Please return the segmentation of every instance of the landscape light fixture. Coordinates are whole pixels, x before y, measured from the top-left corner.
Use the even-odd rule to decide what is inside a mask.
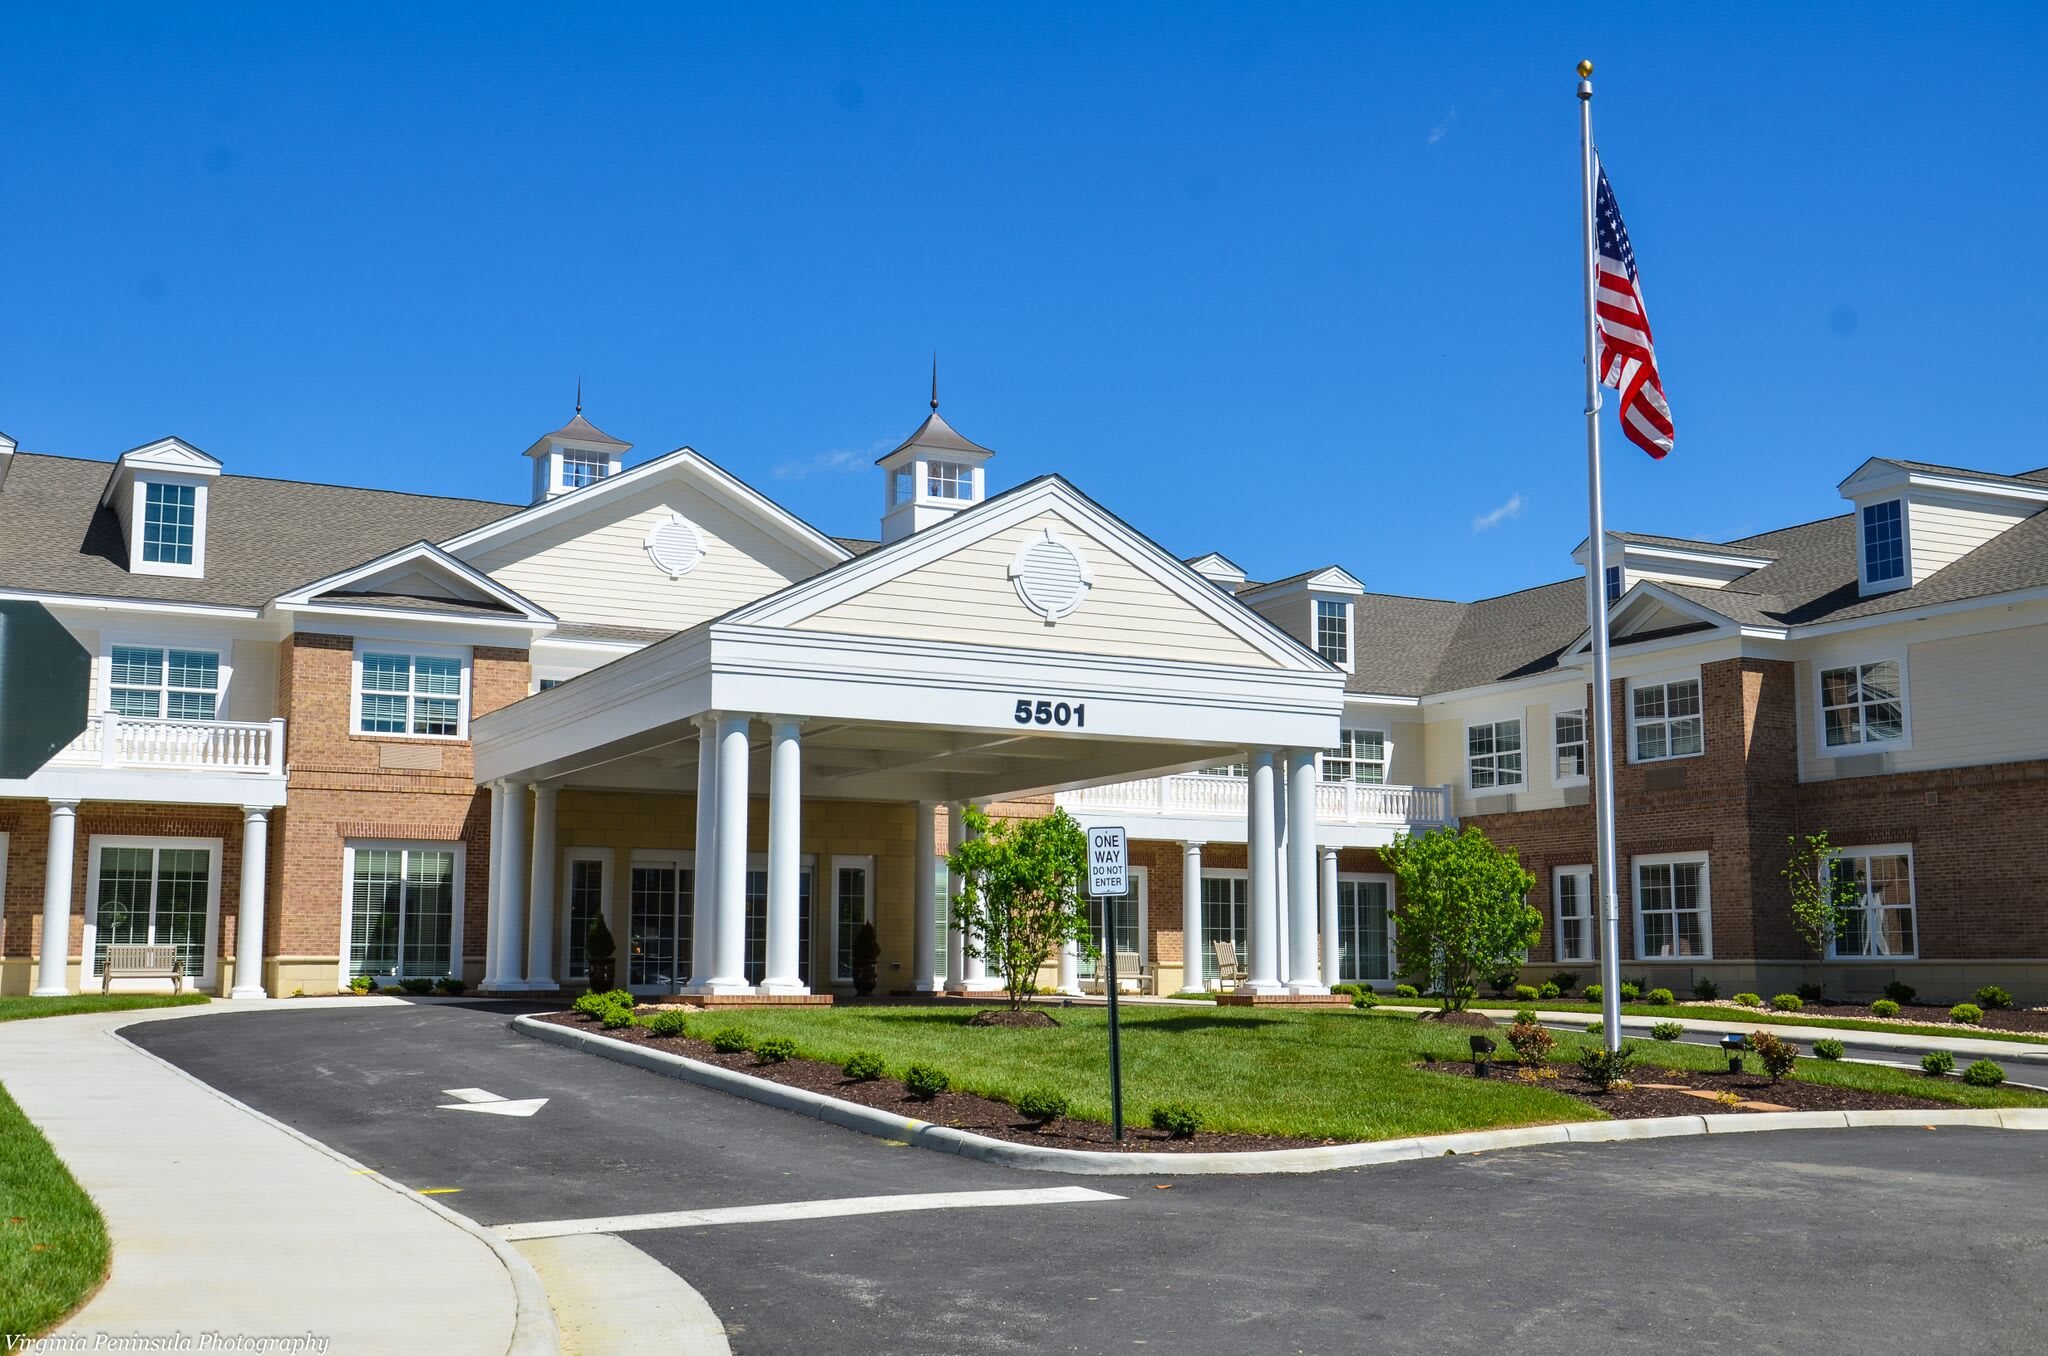
[[[1743,1054],[1746,1038],[1739,1034],[1729,1033],[1722,1036],[1721,1044],[1728,1058],[1728,1072],[1732,1074],[1742,1073],[1743,1069]]]
[[[1475,1034],[1469,1038],[1469,1044],[1475,1077],[1484,1078],[1488,1076],[1490,1057],[1497,1048],[1496,1042],[1488,1036]]]

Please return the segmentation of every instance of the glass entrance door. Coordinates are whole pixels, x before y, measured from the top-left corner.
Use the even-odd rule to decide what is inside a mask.
[[[1204,979],[1213,986],[1220,978],[1214,943],[1227,940],[1233,946],[1239,967],[1249,967],[1249,944],[1247,896],[1247,879],[1243,875],[1225,876],[1204,875],[1201,882],[1203,932],[1201,954]]]
[[[629,989],[674,992],[688,977],[692,945],[693,901],[693,871],[674,863],[633,865],[629,881],[629,955],[626,981]]]
[[[744,974],[748,984],[759,985],[766,976],[767,919],[767,870],[751,869],[746,873]],[[813,869],[805,864],[799,872],[798,955],[798,979],[807,986],[811,984],[812,892]]]
[[[1386,881],[1362,880],[1339,880],[1338,889],[1337,927],[1340,982],[1363,983],[1384,983],[1391,980],[1392,935],[1389,908],[1389,887]]]

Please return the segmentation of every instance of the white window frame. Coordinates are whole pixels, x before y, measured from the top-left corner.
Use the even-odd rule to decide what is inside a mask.
[[[88,837],[88,876],[80,966],[81,988],[95,988],[101,977],[96,954],[98,914],[102,880],[102,848],[197,849],[210,852],[202,974],[185,976],[185,985],[196,991],[216,990],[218,983],[221,879],[224,868],[224,842],[222,838],[95,834]],[[135,991],[155,991],[157,981],[135,981]],[[156,857],[152,855],[152,907],[154,911]],[[114,992],[123,992],[126,981],[115,981]]]
[[[1694,671],[1649,677],[1629,681],[1625,686],[1624,698],[1628,717],[1628,762],[1634,764],[1675,761],[1704,756],[1706,751],[1705,730],[1705,695],[1703,679],[1699,671]],[[1674,718],[1668,715],[1671,685],[1690,682],[1697,688],[1700,710],[1692,717],[1680,716],[1677,720],[1693,719],[1699,721],[1700,737],[1698,750],[1685,753],[1671,753],[1670,727]],[[1642,726],[1664,725],[1666,754],[1644,757],[1639,751],[1638,731]],[[1665,716],[1638,718],[1635,706],[1636,695],[1640,692],[1658,688],[1664,689]]]
[[[449,974],[463,978],[466,959],[464,921],[467,845],[463,840],[407,839],[344,839],[341,871],[337,976],[338,987],[345,990],[350,986],[349,961],[354,885],[355,854],[357,850],[376,850],[453,852]]]
[[[1127,893],[1135,894],[1137,906],[1137,952],[1141,965],[1149,965],[1149,867],[1131,864],[1128,869],[1131,888]],[[1100,971],[1105,962],[1099,956],[1092,964],[1098,968],[1093,971],[1086,971],[1091,977]],[[1113,946],[1114,939],[1109,926],[1110,920],[1105,916],[1105,932]],[[1119,983],[1135,982],[1138,977],[1119,974]],[[1091,964],[1084,956],[1080,963],[1084,967]],[[1093,903],[1091,899],[1084,901],[1084,906]]]
[[[943,459],[924,460],[921,482],[925,500],[946,503],[969,503],[974,499],[974,467],[968,462]]]
[[[158,631],[129,631],[102,634],[99,646],[95,689],[98,713],[113,711],[113,653],[116,647],[150,649],[164,652],[165,673],[157,689],[161,697],[159,719],[168,719],[169,651],[173,649],[213,654],[217,661],[217,680],[215,690],[215,722],[226,721],[232,670],[232,644],[219,636],[189,637]],[[125,716],[123,720],[142,720],[150,718]],[[198,691],[180,687],[180,691]]]
[[[600,866],[600,888],[599,911],[614,939],[614,963],[616,976],[618,929],[615,925],[613,909],[616,887],[613,850],[606,848],[572,846],[563,850],[556,897],[559,907],[557,948],[560,976],[565,982],[588,979],[588,972],[579,977],[571,973],[571,940],[573,936],[572,897],[571,892],[577,863],[594,862]]]
[[[210,477],[180,475],[173,472],[147,471],[135,476],[130,489],[129,512],[129,573],[195,578],[204,577]],[[148,488],[151,484],[191,489],[194,497],[193,522],[193,559],[184,563],[145,560],[144,554],[147,529]]]
[[[1666,853],[1632,857],[1630,867],[1632,880],[1631,903],[1634,920],[1634,954],[1638,961],[1649,964],[1665,961],[1707,961],[1713,959],[1711,874],[1710,851]],[[1697,955],[1652,956],[1645,953],[1643,893],[1643,867],[1680,864],[1698,864],[1700,868],[1700,906],[1698,912],[1701,922],[1702,952]]]
[[[1362,785],[1388,785],[1387,774],[1392,758],[1392,742],[1389,731],[1383,727],[1366,724],[1345,724],[1339,734],[1345,742],[1337,749],[1322,750],[1317,752],[1318,780],[1335,784],[1350,782]],[[1376,759],[1361,759],[1354,755],[1349,741],[1353,735],[1377,734],[1380,739],[1380,757]],[[1378,781],[1366,781],[1355,775],[1360,765],[1377,765],[1381,774]],[[1332,777],[1327,766],[1333,760],[1350,765],[1353,775],[1347,777]]]
[[[1356,653],[1355,610],[1349,598],[1312,595],[1309,602],[1310,648],[1328,663],[1348,674],[1354,670]],[[1323,654],[1321,642],[1321,615],[1323,606],[1335,607],[1341,611],[1343,623],[1343,654],[1341,658],[1332,658]]]
[[[1603,597],[1606,603],[1610,607],[1619,601],[1627,593],[1627,581],[1625,567],[1621,564],[1608,564],[1605,568],[1605,575],[1603,579]]]
[[[1589,780],[1591,749],[1589,712],[1583,707],[1551,711],[1553,756],[1551,762],[1551,770],[1554,784],[1560,786],[1574,786],[1586,784]],[[1559,739],[1558,722],[1565,717],[1576,717],[1580,723],[1581,737],[1577,744],[1581,751],[1580,763],[1587,770],[1576,774],[1566,774],[1558,771],[1563,749],[1571,746],[1569,742]]]
[[[1918,916],[1917,868],[1912,844],[1897,843],[1874,846],[1847,846],[1834,850],[1826,860],[1830,870],[1836,861],[1848,859],[1903,856],[1906,860],[1908,889],[1911,897],[1906,907],[1912,915],[1914,947],[1911,952],[1877,954],[1843,953],[1838,950],[1839,932],[1829,939],[1828,960],[1849,963],[1889,963],[1901,960],[1915,960],[1919,958],[1920,927]]]
[[[1558,964],[1572,963],[1587,964],[1598,962],[1600,922],[1598,903],[1593,897],[1593,872],[1590,864],[1556,866],[1552,870],[1552,926],[1553,954]],[[1582,878],[1585,913],[1585,953],[1566,955],[1562,944],[1565,934],[1558,881],[1567,877]]]
[[[1909,504],[1902,496],[1857,504],[1854,524],[1858,569],[1859,591],[1865,594],[1894,591],[1912,585],[1913,561]],[[1873,579],[1870,574],[1865,531],[1865,515],[1868,510],[1895,504],[1899,514],[1901,561],[1901,571],[1898,576],[1881,580]]]
[[[460,742],[467,739],[471,707],[473,652],[471,647],[428,644],[405,639],[358,637],[354,645],[351,669],[351,685],[348,730],[352,738],[414,742]],[[364,657],[368,653],[401,654],[411,658],[455,659],[459,664],[456,731],[451,734],[422,734],[407,732],[373,732],[362,729]],[[413,702],[418,695],[408,691],[407,725],[413,724]]]
[[[1386,951],[1388,962],[1388,977],[1384,980],[1345,979],[1341,975],[1332,980],[1326,976],[1326,982],[1362,983],[1392,985],[1398,981],[1400,969],[1396,946],[1396,936],[1398,925],[1397,894],[1397,877],[1386,873],[1340,872],[1337,877],[1340,887],[1347,882],[1360,884],[1379,883],[1384,885],[1387,893],[1386,910]],[[1336,966],[1341,958],[1338,948],[1332,947],[1329,964]]]
[[[1464,727],[1463,759],[1467,770],[1466,791],[1471,796],[1486,796],[1517,793],[1528,788],[1528,745],[1525,716],[1518,714],[1490,720],[1468,720]],[[1498,726],[1512,722],[1518,726],[1518,747],[1515,751],[1521,759],[1520,770],[1516,781],[1510,784],[1500,784],[1498,762]],[[1494,731],[1495,753],[1475,756],[1471,751],[1471,736],[1474,730],[1488,726]],[[1474,757],[1494,758],[1495,783],[1489,786],[1476,785]]]
[[[876,886],[876,864],[874,855],[834,855],[829,858],[827,886],[831,892],[827,945],[829,982],[832,986],[850,986],[856,981],[850,961],[846,970],[840,970],[838,938],[842,922],[839,878],[841,870],[859,870],[865,872],[865,897],[860,922],[875,922]],[[819,882],[813,877],[814,909],[817,902],[815,896]]]
[[[1904,652],[1886,652],[1840,661],[1816,661],[1812,664],[1815,731],[1818,756],[1829,758],[1852,757],[1873,752],[1905,751],[1912,748],[1912,725],[1908,670]],[[1855,668],[1860,688],[1862,668],[1881,662],[1895,663],[1898,672],[1901,733],[1897,739],[1871,740],[1865,737],[1852,744],[1830,745],[1827,740],[1826,672]],[[1869,704],[1860,701],[1856,704],[1859,709]]]
[[[626,865],[617,875],[614,898],[618,912],[613,929],[619,948],[615,979],[617,986],[643,996],[668,994],[681,988],[681,977],[673,988],[631,982],[631,875],[636,868],[670,869],[691,874],[692,902],[688,910],[678,912],[679,925],[684,912],[688,912],[691,925],[691,945],[673,958],[678,976],[692,978],[697,922],[710,917],[709,911],[698,911],[700,882],[696,866],[696,852],[692,849],[636,849],[628,851]]]
[[[1249,874],[1246,868],[1224,868],[1212,867],[1204,864],[1199,877],[1203,883],[1211,879],[1243,882],[1246,898],[1246,923],[1244,935],[1245,946],[1238,954],[1238,964],[1248,971],[1250,962],[1249,951],[1252,926]],[[1202,985],[1206,989],[1210,982],[1206,972],[1214,960],[1212,944],[1206,924],[1207,899],[1201,901],[1204,911],[1204,932],[1200,940]]]
[[[602,482],[609,474],[611,462],[606,453],[557,445],[557,487],[565,492]],[[578,482],[571,476],[572,466],[589,468],[589,478]]]

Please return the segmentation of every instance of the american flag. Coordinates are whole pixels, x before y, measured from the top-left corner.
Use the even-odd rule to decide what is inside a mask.
[[[1598,356],[1602,383],[1621,392],[1620,425],[1624,434],[1654,458],[1662,458],[1673,448],[1674,428],[1658,371],[1649,322],[1641,293],[1634,253],[1603,166],[1599,172],[1596,203]]]

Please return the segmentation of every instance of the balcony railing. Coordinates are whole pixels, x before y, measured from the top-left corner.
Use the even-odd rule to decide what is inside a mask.
[[[1118,812],[1176,817],[1244,820],[1247,810],[1247,783],[1244,777],[1202,774],[1181,774],[1159,778],[1098,786],[1062,794],[1060,800],[1072,810],[1091,813]],[[1325,824],[1442,824],[1451,821],[1449,786],[1417,786],[1325,781],[1317,785],[1317,819]]]
[[[146,768],[282,775],[284,754],[284,719],[255,722],[197,721],[126,717],[110,712],[89,718],[87,729],[53,759],[53,763],[74,766],[83,764],[122,769]]]

